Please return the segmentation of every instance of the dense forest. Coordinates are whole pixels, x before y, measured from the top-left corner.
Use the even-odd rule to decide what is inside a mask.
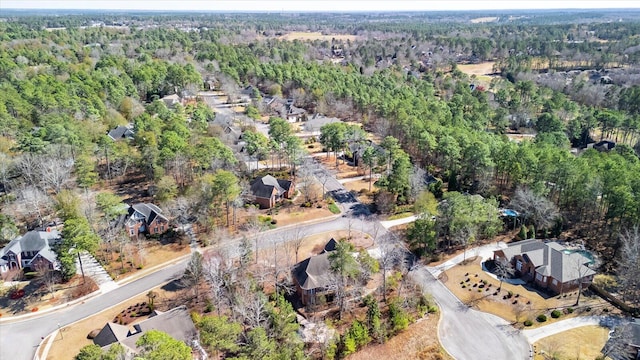
[[[236,208],[252,175],[221,127],[219,116],[202,100],[170,108],[160,98],[174,94],[190,98],[205,89],[222,90],[232,103],[249,84],[257,90],[246,115],[257,118],[266,113],[263,96],[290,98],[297,107],[350,122],[324,126],[319,140],[328,152],[348,151],[350,143],[363,143],[368,133],[378,144],[360,154],[367,171],[383,167],[377,211],[386,213],[388,203],[437,216],[435,223],[426,215],[407,230],[408,241],[425,254],[496,235],[505,227],[491,217],[499,207],[513,207],[526,216],[524,222],[536,237],[583,239],[604,258],[603,271],[617,272],[621,235],[640,224],[640,28],[639,12],[573,13],[569,17],[555,13],[427,14],[244,15],[234,14],[101,14],[56,16],[6,13],[0,27],[0,183],[2,191],[1,242],[8,242],[21,232],[57,219],[64,221],[68,239],[62,261],[73,244],[94,252],[103,224],[81,199],[83,192],[97,191],[126,177],[150,181],[153,199],[171,208],[172,216],[196,216],[201,224],[212,229],[230,225],[230,207]],[[243,126],[248,154],[284,158],[286,163],[303,165],[303,149],[280,119],[271,118],[271,140],[261,135],[250,125]],[[284,342],[289,341],[289,315],[268,308],[269,327]],[[106,136],[109,129],[130,124],[134,134],[131,141],[113,141]],[[475,75],[460,70],[463,66],[490,63],[491,74]],[[202,317],[197,325],[202,328],[231,326],[236,337],[240,328]],[[118,200],[103,198],[95,204],[107,218]],[[292,32],[316,32],[324,35],[304,40],[285,37]],[[249,335],[256,348],[266,335],[257,331]],[[605,140],[616,144],[606,152],[593,144]],[[302,357],[301,344],[295,343],[290,358]],[[251,358],[251,354],[221,347],[215,349]],[[416,176],[432,175],[436,182],[415,181]],[[483,17],[496,18],[488,23],[471,21]],[[515,135],[527,135],[531,140],[514,141]],[[179,199],[189,199],[189,206],[182,206]],[[436,208],[428,204],[444,199]],[[274,295],[272,303],[285,301]]]

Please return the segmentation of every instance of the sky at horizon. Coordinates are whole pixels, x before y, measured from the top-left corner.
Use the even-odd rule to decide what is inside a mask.
[[[247,12],[266,11],[289,11],[293,12],[330,11],[340,12],[359,11],[415,11],[470,10],[511,10],[534,9],[594,9],[617,8],[640,8],[640,2],[625,0],[600,1],[586,0],[579,1],[571,0],[523,0],[515,1],[485,0],[395,0],[280,0],[140,0],[1,0],[0,5],[0,12],[4,9],[80,9],[103,10],[163,10],[186,11],[243,11]]]

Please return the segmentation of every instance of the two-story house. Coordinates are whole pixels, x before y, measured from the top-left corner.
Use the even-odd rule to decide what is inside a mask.
[[[43,264],[50,269],[54,269],[58,268],[56,256],[52,248],[57,242],[61,241],[61,236],[58,231],[47,228],[45,231],[34,230],[28,232],[22,236],[13,240],[2,249],[0,253],[0,272],[5,272],[14,269],[26,269],[32,271],[36,270],[38,264]]]
[[[125,222],[125,230],[130,237],[136,237],[140,234],[158,235],[164,233],[169,229],[168,220],[162,213],[163,211],[156,205],[149,203],[139,203],[130,206],[128,209],[127,218]]]

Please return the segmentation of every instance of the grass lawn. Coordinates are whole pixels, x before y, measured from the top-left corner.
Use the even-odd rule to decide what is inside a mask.
[[[550,311],[557,308],[561,310],[571,308],[575,303],[577,292],[571,293],[565,297],[545,297],[534,291],[530,291],[523,286],[509,284],[503,282],[501,291],[497,292],[500,282],[490,276],[482,270],[479,257],[465,263],[458,265],[448,270],[441,275],[441,281],[464,303],[472,305],[483,311],[496,315],[512,323],[521,323],[527,319],[533,320],[533,328],[539,325],[535,318],[540,314],[546,314],[548,319],[545,325],[558,320],[579,315],[586,305],[602,307],[608,304],[598,297],[589,297],[582,295],[579,308],[571,314],[565,313],[557,319],[553,319],[550,315]],[[511,298],[505,298],[509,292],[513,293]]]
[[[334,214],[339,214],[341,212],[338,206],[334,203],[330,203],[328,206],[329,211]]]
[[[190,251],[187,241],[183,241],[183,244],[181,245],[175,243],[166,245],[161,245],[158,241],[148,240],[145,248],[146,254],[144,257],[144,266],[140,269],[125,262],[123,271],[121,262],[117,260],[117,254],[113,253],[112,256],[114,260],[104,269],[115,279],[113,280],[118,280],[135,275],[140,270],[162,264],[170,261],[189,253]],[[133,257],[137,259],[139,257],[135,256]]]
[[[534,348],[537,352],[533,360],[544,360],[548,358],[543,355],[543,353],[556,359],[594,359],[601,355],[601,350],[605,344],[608,338],[609,329],[604,327],[596,326],[585,326],[573,329],[544,338],[534,344]]]

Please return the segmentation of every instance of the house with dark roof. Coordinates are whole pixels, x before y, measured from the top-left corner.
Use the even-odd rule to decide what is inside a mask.
[[[305,109],[297,107],[293,105],[289,105],[287,111],[287,121],[292,123],[306,120],[306,113],[307,113]]]
[[[331,302],[330,298],[334,294],[335,288],[334,284],[335,282],[333,274],[331,272],[331,267],[329,259],[331,252],[335,250],[337,244],[336,240],[332,238],[325,246],[323,250],[320,254],[308,258],[294,265],[292,272],[293,274],[293,280],[299,297],[304,305],[313,305],[317,304],[318,296],[325,296],[327,302]]]
[[[51,248],[56,244],[62,240],[59,231],[48,228],[44,231],[34,230],[28,232],[22,236],[13,240],[2,249],[0,253],[0,273],[15,269],[27,269],[33,271],[41,264],[53,270],[59,267],[55,253]]]
[[[291,199],[295,192],[294,185],[292,180],[277,179],[270,175],[265,176],[254,180],[251,184],[251,193],[255,202],[262,208],[271,208],[284,199]]]
[[[156,330],[164,332],[168,334],[175,339],[184,342],[189,346],[193,346],[198,338],[197,332],[186,306],[183,305],[172,309],[166,312],[154,311],[152,315],[147,319],[130,327],[114,323],[107,323],[93,340],[94,344],[98,345],[104,349],[109,347],[115,343],[120,343],[130,355],[138,354],[140,350],[136,344],[140,337],[149,330]]]
[[[557,294],[573,291],[582,283],[582,288],[586,288],[592,281],[596,272],[587,265],[594,260],[588,258],[580,252],[570,250],[556,242],[544,242],[535,238],[510,244],[507,248],[494,251],[494,260],[510,263],[515,269],[517,275],[541,288],[546,289]]]
[[[161,234],[165,232],[169,229],[168,220],[162,213],[163,211],[156,205],[149,203],[140,203],[129,206],[127,216],[126,214],[125,228],[130,237],[136,237],[141,233],[153,235]]]
[[[128,127],[124,126],[117,126],[117,127],[109,131],[107,135],[113,140],[116,141],[124,139],[128,140],[133,139],[134,132]]]

